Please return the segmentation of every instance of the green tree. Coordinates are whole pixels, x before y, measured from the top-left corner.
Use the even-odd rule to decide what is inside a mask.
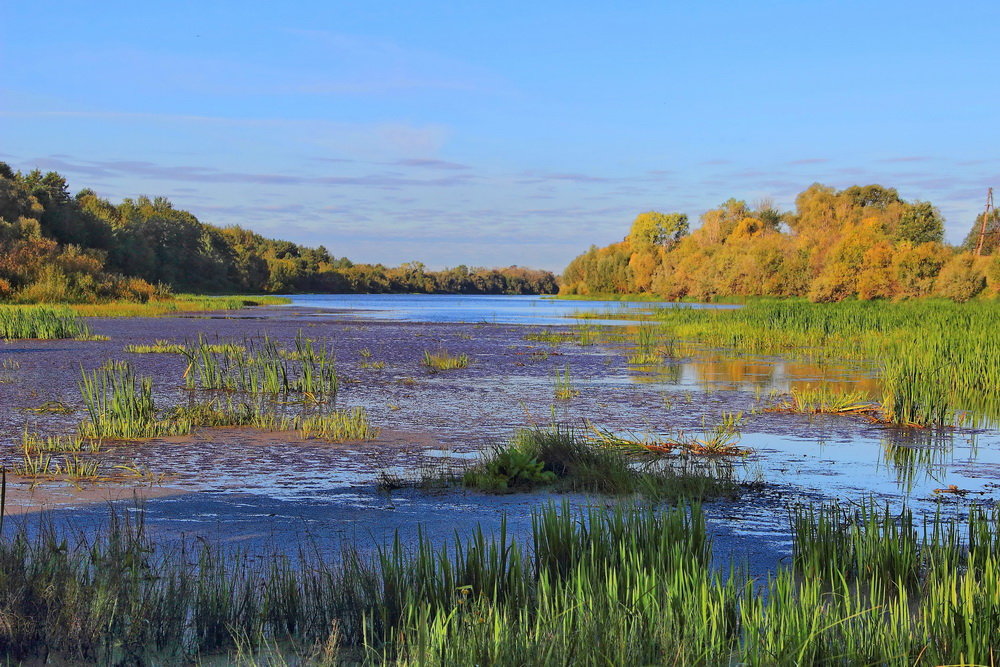
[[[943,241],[944,229],[944,222],[939,210],[929,202],[922,202],[918,201],[909,206],[903,214],[893,235],[893,242],[909,242],[915,245],[931,242],[939,243]]]

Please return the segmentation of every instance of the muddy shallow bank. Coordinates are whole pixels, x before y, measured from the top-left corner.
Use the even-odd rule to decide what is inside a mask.
[[[767,481],[770,491],[707,507],[719,552],[764,569],[788,553],[787,504],[805,499],[854,500],[872,494],[887,501],[931,508],[937,503],[994,502],[1000,480],[1000,435],[995,431],[951,429],[934,432],[873,426],[851,418],[760,412],[771,396],[795,386],[825,382],[862,386],[875,382],[866,367],[810,364],[780,358],[732,358],[713,350],[696,350],[654,367],[629,365],[628,325],[593,344],[549,343],[524,339],[541,326],[488,323],[412,322],[370,318],[365,313],[293,307],[183,317],[91,321],[96,333],[111,336],[109,341],[20,341],[0,345],[6,369],[0,388],[0,461],[10,466],[20,458],[20,437],[26,427],[44,434],[69,433],[82,416],[77,385],[81,369],[91,370],[111,359],[129,359],[140,374],[154,377],[156,403],[163,408],[193,400],[181,383],[187,361],[179,355],[125,353],[124,346],[162,339],[180,343],[204,337],[235,342],[265,334],[289,344],[298,332],[334,347],[342,383],[336,401],[342,407],[363,406],[382,434],[376,441],[337,443],[303,440],[297,433],[204,428],[189,436],[110,446],[102,459],[146,472],[138,488],[150,527],[166,539],[204,537],[254,548],[276,543],[287,549],[308,543],[335,552],[343,540],[380,544],[395,531],[412,536],[418,523],[439,540],[479,523],[492,528],[505,513],[514,532],[524,532],[538,503],[567,501],[579,505],[613,502],[607,498],[542,494],[498,496],[467,492],[377,491],[376,484],[383,473],[406,474],[420,468],[459,465],[524,426],[556,421],[580,426],[586,419],[606,429],[634,433],[696,432],[728,412],[745,412],[740,445],[755,451],[744,463],[746,475]],[[38,521],[35,509],[46,508],[54,520],[79,529],[99,526],[106,517],[108,498],[126,510],[135,506],[129,484],[83,484],[80,491],[64,482],[42,482],[31,490],[29,481],[10,477],[8,512],[22,514],[21,521]],[[470,367],[433,374],[420,363],[424,350],[468,354]],[[556,373],[568,371],[577,397],[558,401],[553,393]],[[73,414],[40,414],[30,411],[52,400],[77,409]],[[969,493],[963,497],[934,493],[952,484]],[[570,324],[544,330],[574,332]]]

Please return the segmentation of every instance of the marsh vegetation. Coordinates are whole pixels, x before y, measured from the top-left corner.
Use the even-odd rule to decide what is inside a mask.
[[[905,664],[987,663],[998,642],[987,626],[999,613],[992,595],[999,516],[975,502],[989,493],[934,477],[938,511],[865,498],[837,505],[806,501],[767,464],[773,435],[809,429],[795,451],[809,451],[827,428],[837,429],[841,442],[819,445],[825,456],[855,434],[872,432],[880,463],[903,489],[961,438],[974,439],[995,420],[996,345],[984,331],[999,323],[986,303],[823,304],[759,301],[731,310],[655,309],[635,323],[613,328],[585,323],[547,332],[487,325],[464,329],[347,324],[316,330],[309,319],[289,318],[279,336],[225,319],[225,334],[199,335],[215,322],[184,320],[183,328],[137,327],[126,340],[71,343],[101,348],[73,366],[68,393],[43,392],[22,402],[10,478],[85,486],[152,479],[143,453],[211,447],[215,427],[279,432],[287,461],[266,460],[269,439],[254,443],[265,475],[295,475],[310,457],[322,476],[352,456],[371,457],[398,424],[423,424],[473,444],[456,459],[427,458],[425,476],[411,456],[402,471],[386,472],[379,503],[450,502],[469,495],[487,507],[508,498],[535,510],[528,528],[472,529],[471,518],[449,542],[436,532],[332,552],[279,547],[262,553],[204,540],[184,544],[152,538],[139,515],[118,515],[99,530],[76,531],[37,522],[0,534],[0,572],[24,572],[23,577],[0,576],[0,640],[6,660],[55,659],[118,662],[231,659],[242,662],[502,664]],[[762,496],[779,498],[790,515],[781,528],[794,544],[786,562],[768,566],[769,578],[743,572],[738,558],[716,551],[705,513],[752,514]],[[28,355],[4,359],[3,370],[18,384],[39,376]],[[782,385],[769,376],[781,364],[782,373],[803,369]],[[545,505],[559,493],[567,505]]]

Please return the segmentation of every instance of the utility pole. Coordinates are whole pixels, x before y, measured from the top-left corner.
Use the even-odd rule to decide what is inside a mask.
[[[994,209],[993,200],[993,190],[991,186],[988,190],[986,203],[981,225],[978,242],[975,253],[976,256],[982,256],[982,250],[984,245],[986,233],[986,229],[990,216]]]

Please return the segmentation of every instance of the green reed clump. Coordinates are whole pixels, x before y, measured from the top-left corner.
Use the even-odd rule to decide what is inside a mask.
[[[664,327],[654,323],[644,322],[635,328],[634,335],[629,336],[628,340],[634,340],[635,345],[627,357],[627,363],[634,365],[651,365],[661,363],[665,358],[674,357],[677,353],[676,343],[665,336]]]
[[[619,495],[639,494],[658,499],[700,498],[736,495],[744,488],[736,478],[735,469],[723,461],[697,463],[689,457],[652,459],[633,456],[631,451],[600,445],[578,434],[575,430],[557,425],[549,428],[525,429],[517,432],[509,443],[496,447],[481,460],[465,471],[462,482],[465,486],[487,491],[529,490],[539,486],[552,486],[561,490]]]
[[[0,542],[0,572],[17,572],[17,577],[0,577],[0,608],[8,622],[0,625],[0,657],[17,661],[43,655],[64,660],[108,663],[191,660],[214,653],[259,652],[276,647],[288,657],[340,653],[374,664],[419,661],[420,650],[434,651],[453,629],[420,637],[422,632],[451,616],[458,630],[485,604],[517,619],[522,611],[540,619],[543,633],[559,628],[558,615],[572,606],[570,595],[582,595],[599,604],[599,614],[626,620],[619,611],[644,598],[641,587],[660,580],[635,579],[635,573],[685,573],[709,580],[709,549],[698,509],[663,512],[625,508],[581,514],[551,506],[537,513],[527,548],[513,541],[502,524],[498,535],[490,538],[480,528],[439,548],[421,535],[414,546],[406,549],[398,538],[369,558],[348,549],[338,561],[313,557],[312,552],[258,559],[202,542],[184,549],[166,549],[150,541],[141,516],[112,515],[111,524],[92,538],[69,541],[48,523],[32,533],[25,529]],[[706,598],[689,596],[695,589],[654,586],[663,610],[674,609],[669,618],[695,628],[693,613]],[[732,610],[716,602],[714,627],[724,627],[734,616]],[[569,637],[558,633],[558,651],[567,650]],[[602,603],[599,596],[614,589],[620,592]],[[522,628],[538,642],[543,638],[529,626]],[[606,584],[610,573],[616,573],[614,588]],[[583,657],[599,652],[583,649]],[[688,596],[688,605],[675,605]]]
[[[446,351],[431,352],[425,350],[423,354],[422,364],[434,371],[451,370],[465,368],[469,365],[470,360],[467,354],[453,355]]]
[[[61,438],[49,438],[44,440],[25,432],[22,442],[22,462],[14,467],[14,473],[21,476],[37,478],[39,477],[77,479],[90,479],[98,477],[101,463],[95,459],[82,458],[76,452],[83,451],[83,443],[78,439],[66,444],[74,445],[77,449],[69,449],[60,445]],[[75,452],[71,455],[65,455],[58,459],[52,456],[50,452]],[[93,452],[99,451],[99,447],[89,449]]]
[[[934,353],[925,353],[925,358],[921,359],[919,350],[914,349],[886,359],[883,368],[883,389],[882,408],[888,419],[896,423],[923,426],[934,424],[950,424],[955,422],[957,413],[955,379],[942,377],[942,371],[938,366],[943,358]]]
[[[596,327],[584,324],[573,325],[574,342],[581,346],[589,346],[593,345],[598,341],[598,337],[600,330]]]
[[[130,364],[126,362],[113,362],[90,373],[83,371],[79,387],[88,418],[79,425],[79,432],[85,438],[108,439],[141,439],[190,433],[191,423],[182,419],[160,419],[152,397],[152,378],[138,377]]]
[[[737,446],[741,436],[741,428],[744,416],[742,412],[723,412],[716,423],[708,425],[703,417],[702,424],[703,430],[700,436],[682,437],[678,439],[679,444],[690,452],[701,455],[732,456],[745,456],[751,451]]]
[[[399,664],[664,664],[727,664],[737,641],[737,607],[740,591],[732,584],[723,583],[709,568],[711,554],[699,508],[662,512],[632,508],[607,512],[595,510],[577,515],[564,507],[561,512],[551,507],[536,514],[532,530],[533,584],[527,591],[527,601],[508,600],[477,586],[450,605],[430,604],[410,605],[403,617],[402,642],[384,646],[377,656]]]
[[[851,664],[989,664],[1000,650],[1000,638],[995,630],[1000,607],[1000,595],[995,587],[1000,581],[1000,511],[973,507],[966,519],[932,514],[919,523],[906,508],[896,511],[869,501],[856,506],[826,506],[799,508],[792,515],[795,542],[794,571],[780,573],[768,587],[768,604],[743,605],[748,664],[825,664],[833,660]],[[821,619],[815,614],[818,608],[824,609]]]
[[[379,435],[380,429],[371,425],[368,418],[366,410],[362,407],[357,407],[347,410],[337,410],[330,413],[311,416],[302,419],[300,429],[301,437],[306,438],[317,438],[334,441],[365,440],[376,439]]]
[[[53,458],[50,453],[43,451],[24,448],[21,463],[14,465],[13,470],[14,474],[27,477],[35,477],[46,476],[54,474],[57,468],[57,464],[53,462]]]
[[[248,340],[241,346],[212,346],[199,339],[198,345],[187,347],[185,353],[189,363],[185,378],[187,388],[260,394],[277,394],[300,393],[320,397],[335,397],[339,385],[334,356],[331,349],[317,345],[299,332],[294,341],[295,349],[290,351],[281,348],[275,340],[267,336],[259,340]]]
[[[92,332],[82,319],[66,309],[31,306],[18,306],[0,305],[0,338],[9,340],[18,339],[41,339],[92,338]]]
[[[893,514],[887,505],[881,507],[870,501],[863,501],[857,506],[825,505],[811,505],[793,508],[791,518],[794,538],[793,568],[804,576],[830,582],[844,576],[873,584],[877,582],[885,588],[913,589],[919,581],[922,567],[919,559],[920,541],[912,512],[908,508]]]

